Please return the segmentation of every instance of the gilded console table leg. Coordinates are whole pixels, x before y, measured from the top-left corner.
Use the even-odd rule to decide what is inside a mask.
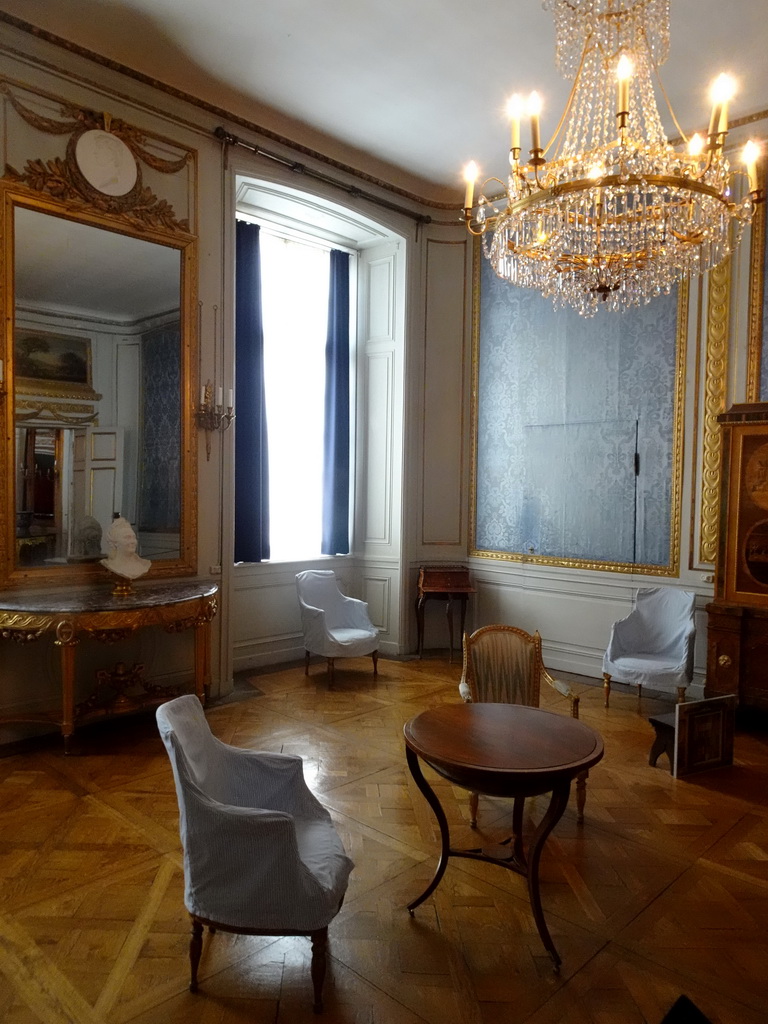
[[[210,673],[210,619],[206,618],[197,619],[194,626],[194,666],[195,694],[204,706],[209,699],[211,678]]]
[[[61,679],[62,687],[61,730],[64,743],[65,754],[70,753],[70,743],[74,730],[74,706],[75,654],[78,641],[71,622],[63,619],[56,627],[56,638],[54,642],[60,649]]]

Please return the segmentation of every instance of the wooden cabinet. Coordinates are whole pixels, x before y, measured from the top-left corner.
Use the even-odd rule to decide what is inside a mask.
[[[768,608],[760,608],[715,601],[708,605],[708,648],[705,696],[712,697],[735,694],[742,705],[768,711]]]
[[[715,582],[715,600],[708,605],[708,639],[706,696],[737,695],[741,704],[768,710],[768,403],[735,405],[718,418],[722,426],[722,454],[718,551]]]

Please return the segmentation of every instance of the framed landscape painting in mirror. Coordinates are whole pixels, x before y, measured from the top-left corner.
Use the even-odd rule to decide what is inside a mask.
[[[91,338],[71,335],[60,335],[17,327],[14,336],[14,367],[17,393],[49,394],[94,399],[99,397],[92,386]]]

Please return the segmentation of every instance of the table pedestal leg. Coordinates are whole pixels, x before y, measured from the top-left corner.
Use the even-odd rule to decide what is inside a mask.
[[[446,614],[449,638],[449,663],[452,663],[454,648],[454,633],[453,598],[451,594],[448,593],[446,603]]]
[[[523,843],[523,820],[525,804],[525,797],[518,796],[514,798],[513,813],[513,840],[512,847],[515,859],[522,868],[527,868],[526,858]]]
[[[424,777],[417,755],[406,745],[406,758],[413,779],[435,814],[440,829],[441,841],[440,857],[433,878],[421,895],[406,906],[410,914],[434,892],[442,880],[450,855],[499,864],[526,877],[530,903],[538,933],[553,962],[555,971],[559,970],[561,960],[550,934],[544,917],[539,886],[539,864],[546,839],[561,818],[567,806],[570,792],[570,778],[557,783],[553,789],[547,809],[535,831],[526,857],[523,842],[523,823],[525,796],[514,797],[513,818],[512,857],[501,859],[478,850],[451,850],[448,822],[444,811],[436,795]]]
[[[539,863],[544,844],[548,836],[562,816],[567,805],[570,791],[570,779],[560,783],[553,789],[548,808],[537,828],[529,852],[527,870],[527,879],[530,902],[539,934],[554,963],[555,971],[559,970],[561,959],[555,947],[546,924],[541,903],[539,884]]]
[[[422,659],[423,653],[424,625],[424,609],[425,597],[421,594],[416,601],[417,633],[417,649],[418,657]]]
[[[417,755],[410,748],[406,747],[406,758],[413,779],[435,814],[441,832],[441,849],[439,861],[433,879],[420,896],[408,904],[407,908],[410,914],[434,892],[441,880],[445,872],[450,852],[450,840],[447,819],[443,810],[434,792],[425,779],[421,770]]]

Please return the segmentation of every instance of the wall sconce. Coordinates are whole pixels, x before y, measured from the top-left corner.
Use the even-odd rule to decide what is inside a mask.
[[[206,460],[210,462],[211,448],[211,433],[218,430],[225,431],[231,424],[235,417],[233,409],[233,390],[229,389],[227,395],[227,406],[225,412],[223,404],[223,389],[220,385],[216,389],[216,404],[213,403],[213,385],[210,380],[201,388],[200,397],[200,403],[195,412],[196,421],[198,428],[204,430],[206,435]]]

